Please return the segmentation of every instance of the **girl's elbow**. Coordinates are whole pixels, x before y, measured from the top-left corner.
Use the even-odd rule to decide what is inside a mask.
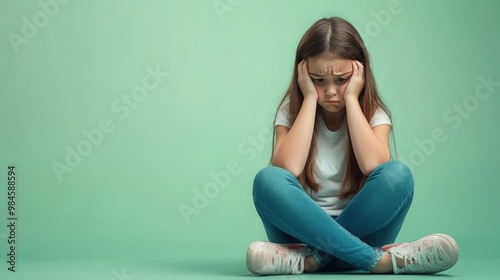
[[[363,174],[363,175],[368,176],[370,175],[372,171],[377,167],[375,166],[376,167],[366,166],[360,166],[360,169]]]
[[[270,163],[274,166],[282,168],[290,172],[293,176],[297,178],[301,175],[303,170],[302,169],[295,166],[279,162],[279,161],[274,160]]]
[[[361,171],[365,176],[369,176],[373,170],[379,166],[380,165],[390,160],[390,157],[386,157],[376,161],[375,161],[361,165],[359,166]]]
[[[292,173],[293,176],[297,178],[302,174],[303,170],[304,169],[297,168],[293,169],[289,168],[287,170]]]

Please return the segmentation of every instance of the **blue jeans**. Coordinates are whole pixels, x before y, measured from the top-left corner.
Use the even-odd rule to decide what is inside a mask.
[[[256,209],[262,221],[270,242],[283,244],[290,243],[301,243],[306,244],[309,251],[323,270],[346,270],[359,269],[369,271],[377,264],[383,253],[379,248],[386,244],[394,243],[413,199],[413,177],[408,167],[399,161],[390,161],[376,167],[366,180],[363,187],[348,204],[338,217],[328,215],[304,190],[296,178],[288,171],[279,167],[269,166],[258,172],[253,182],[253,198]]]

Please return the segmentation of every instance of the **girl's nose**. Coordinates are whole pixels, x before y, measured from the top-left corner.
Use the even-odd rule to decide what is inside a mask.
[[[335,96],[339,93],[338,92],[337,88],[333,85],[328,85],[325,92],[325,95],[330,96]]]

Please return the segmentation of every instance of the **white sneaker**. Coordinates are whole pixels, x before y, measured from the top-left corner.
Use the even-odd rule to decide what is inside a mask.
[[[250,272],[259,275],[297,274],[301,274],[304,272],[305,258],[306,256],[311,255],[306,248],[306,244],[277,244],[269,242],[258,241],[251,243],[248,249],[246,263]]]
[[[454,265],[457,261],[459,256],[459,249],[454,239],[446,234],[432,234],[410,243],[402,243],[387,250],[391,255],[392,259],[393,270],[395,274],[427,274],[440,272],[448,269]],[[400,268],[397,264],[397,258],[404,260],[404,266]]]

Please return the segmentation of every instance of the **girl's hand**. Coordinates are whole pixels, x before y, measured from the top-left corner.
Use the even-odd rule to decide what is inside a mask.
[[[365,85],[364,74],[364,67],[359,61],[355,60],[353,62],[352,60],[353,71],[343,95],[344,99],[345,100],[352,97],[353,98],[358,99],[359,96]]]
[[[298,81],[299,87],[305,99],[309,98],[313,98],[318,99],[318,94],[311,78],[309,75],[307,67],[307,61],[308,60],[304,59],[298,64],[297,70],[298,68]]]

